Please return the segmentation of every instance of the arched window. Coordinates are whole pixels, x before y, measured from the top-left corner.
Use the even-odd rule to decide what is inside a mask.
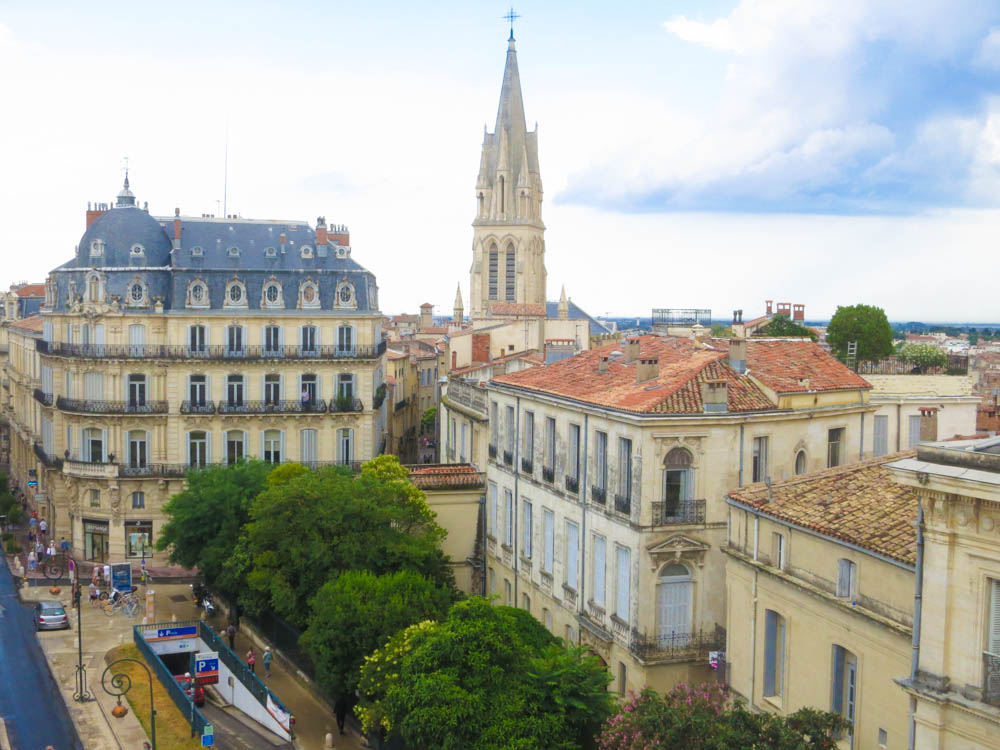
[[[795,462],[795,474],[798,475],[804,474],[807,470],[807,457],[804,450],[799,450],[796,455]]]
[[[658,577],[657,594],[657,624],[658,644],[661,649],[686,646],[690,643],[691,632],[693,583],[689,569],[681,563],[668,563],[661,570]]]
[[[498,300],[498,249],[496,243],[491,243],[489,250],[489,300]]]
[[[279,308],[284,306],[283,299],[283,291],[281,286],[273,276],[263,285],[262,293],[261,306],[271,308]]]
[[[87,292],[87,300],[92,303],[96,303],[102,301],[103,297],[103,286],[99,274],[93,273],[88,275],[86,284]]]
[[[515,301],[516,297],[516,255],[514,247],[509,244],[506,251],[505,284],[505,299],[508,301]]]
[[[188,296],[187,303],[189,307],[205,308],[209,306],[210,302],[209,294],[207,285],[198,277],[188,285]]]
[[[668,452],[664,462],[664,477],[662,518],[653,520],[665,523],[675,522],[685,514],[693,511],[692,505],[694,489],[694,479],[691,453],[684,448],[675,448]]]
[[[300,308],[320,308],[320,297],[318,285],[308,276],[305,281],[301,282],[299,290],[299,304]]]
[[[351,308],[356,306],[355,290],[353,284],[343,280],[337,287],[335,304],[339,307]]]
[[[235,277],[227,284],[224,306],[229,307],[239,307],[244,308],[248,306],[248,300],[245,285]]]

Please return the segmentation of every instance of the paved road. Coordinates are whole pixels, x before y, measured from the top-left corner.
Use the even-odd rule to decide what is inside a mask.
[[[0,553],[0,676],[0,716],[4,719],[13,750],[40,750],[50,745],[57,750],[82,750],[82,746],[47,666],[34,630],[32,609],[20,603],[16,596],[12,578],[5,557]]]
[[[201,710],[204,716],[210,721],[215,730],[216,746],[220,750],[272,750],[276,747],[289,748],[289,744],[272,735],[272,739],[266,739],[263,735],[245,724],[251,719],[245,719],[241,721],[233,716],[230,712],[207,703]]]

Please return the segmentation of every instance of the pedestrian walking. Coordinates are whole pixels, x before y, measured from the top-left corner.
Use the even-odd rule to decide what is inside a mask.
[[[99,594],[98,589],[96,582],[92,580],[89,585],[89,599],[91,607],[97,606],[99,598]]]
[[[338,695],[338,696],[335,702],[334,709],[337,726],[341,735],[345,734],[344,729],[347,710],[348,712],[348,699],[346,695],[342,693]]]
[[[106,585],[110,585],[111,581],[111,566],[108,564],[104,564],[102,569],[103,573],[104,581]]]
[[[234,624],[231,621],[225,631],[226,635],[228,639],[230,651],[235,649],[235,641],[236,629]]]
[[[265,677],[269,677],[271,664],[273,660],[273,653],[268,645],[265,649],[262,659],[264,667]]]
[[[253,647],[251,646],[246,655],[246,660],[251,672],[255,673],[255,669],[256,657]]]
[[[28,554],[28,570],[32,571],[36,570],[37,566],[37,556],[35,550],[31,549]]]
[[[34,513],[29,520],[29,531],[34,532],[38,526],[38,522],[37,518]]]
[[[62,536],[60,543],[61,550],[63,554],[68,554],[70,547],[70,543]]]
[[[44,537],[47,532],[47,522],[43,517],[38,523],[40,534]]]
[[[56,556],[56,549],[54,543],[50,541],[46,550],[46,557],[52,558]]]

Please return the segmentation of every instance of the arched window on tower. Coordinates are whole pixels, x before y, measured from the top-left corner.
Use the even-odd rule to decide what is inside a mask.
[[[516,297],[515,290],[515,251],[512,246],[508,246],[506,253],[505,284],[505,299],[508,301],[515,301]]]
[[[498,249],[495,243],[490,246],[489,255],[489,300],[498,300]]]

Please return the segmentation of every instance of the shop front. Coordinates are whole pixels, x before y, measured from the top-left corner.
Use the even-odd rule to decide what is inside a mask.
[[[103,563],[109,560],[109,521],[83,518],[84,540],[84,556],[87,561]]]
[[[129,520],[124,522],[125,530],[125,541],[126,557],[131,558],[145,558],[153,556],[153,525],[151,520]]]

